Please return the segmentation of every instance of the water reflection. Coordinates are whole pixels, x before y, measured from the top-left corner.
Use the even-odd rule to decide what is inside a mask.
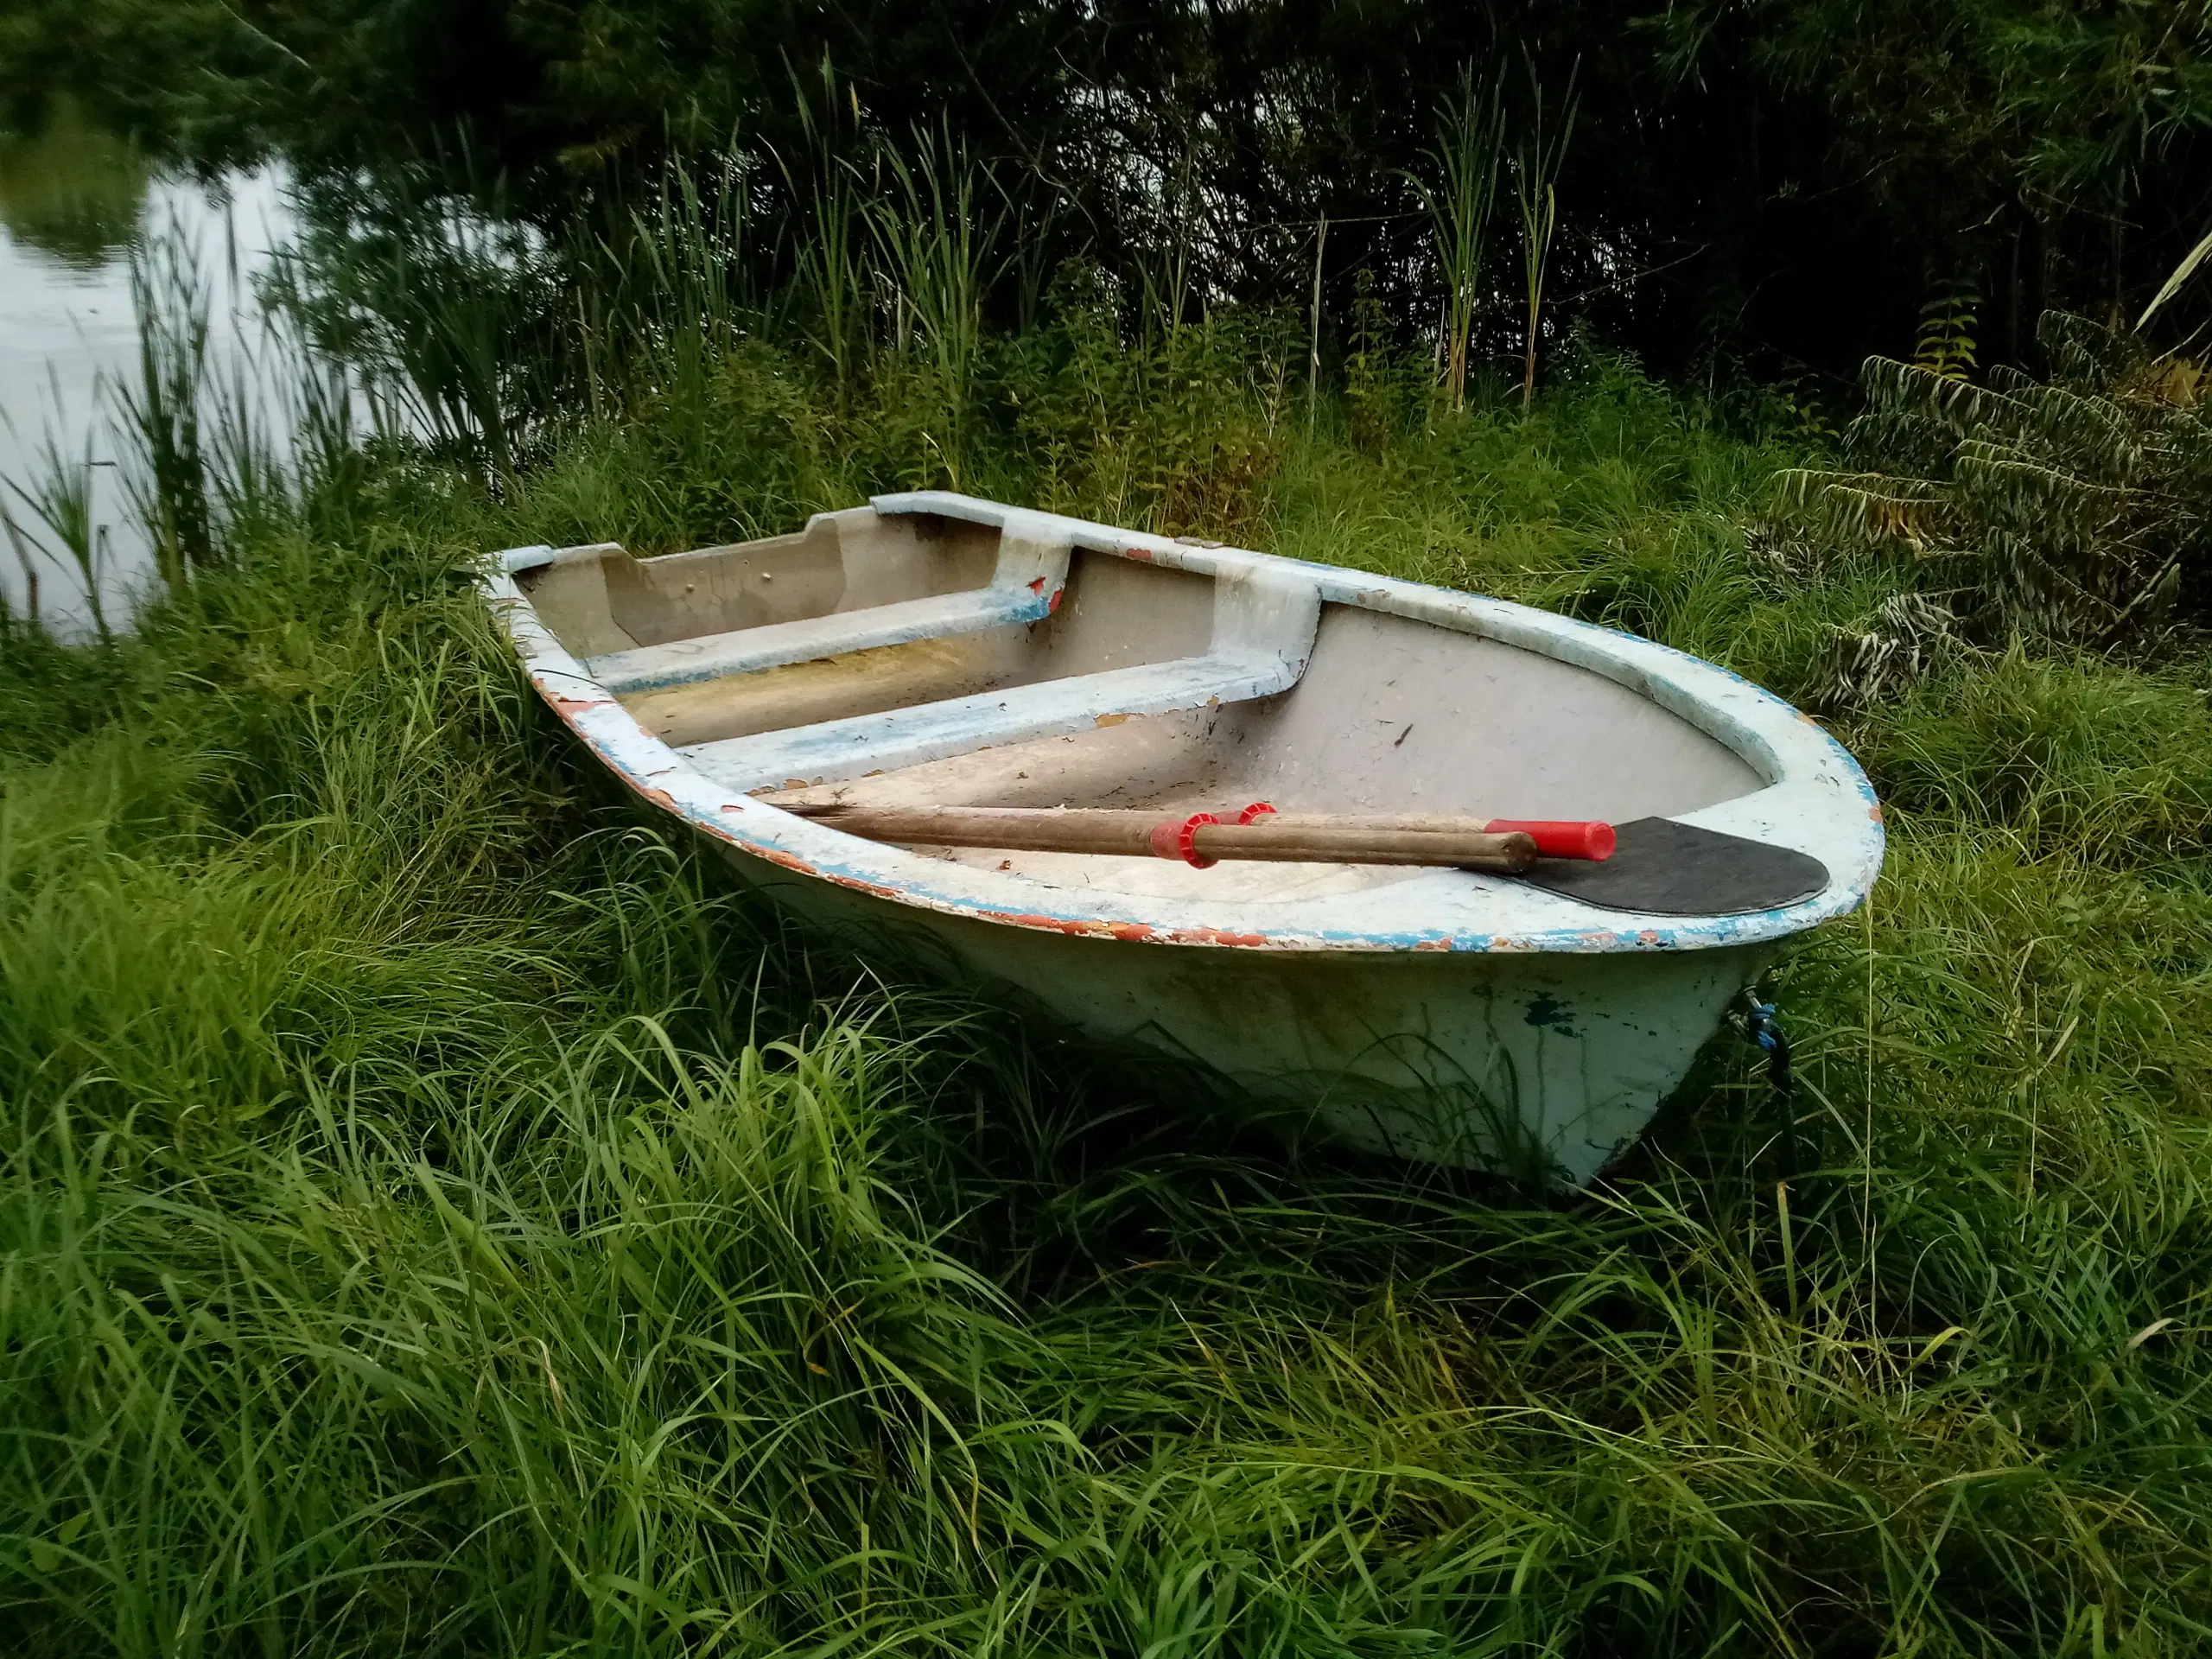
[[[73,269],[95,271],[123,252],[137,238],[144,219],[152,171],[133,143],[86,122],[72,104],[59,102],[45,130],[34,137],[0,142],[0,225],[15,242],[45,253]]]
[[[128,253],[145,236],[171,236],[191,252],[210,294],[209,382],[228,385],[238,372],[251,374],[260,331],[253,285],[292,226],[283,175],[276,168],[231,174],[209,182],[150,171],[124,141],[87,126],[65,108],[41,136],[0,143],[0,474],[35,498],[51,485],[56,458],[73,473],[90,458],[89,531],[101,558],[98,588],[110,620],[127,615],[130,594],[151,579],[151,546],[130,514],[105,387],[137,372],[138,340],[131,308]],[[93,620],[75,558],[20,493],[0,487],[14,535],[0,528],[0,595],[22,608],[35,580],[41,612],[64,631],[86,631]]]

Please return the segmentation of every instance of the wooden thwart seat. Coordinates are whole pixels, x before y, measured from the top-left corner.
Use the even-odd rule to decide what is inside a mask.
[[[1066,582],[1070,555],[1066,542],[1035,542],[1010,536],[1002,542],[993,581],[981,588],[602,653],[586,659],[586,669],[599,683],[617,696],[677,686],[926,639],[948,637],[1044,620],[1053,613]]]
[[[620,695],[657,690],[931,638],[949,637],[1043,620],[1049,615],[1054,589],[1041,582],[1036,589],[992,587],[624,650],[586,659],[586,669],[607,690]]]
[[[1304,663],[1274,657],[1211,655],[1045,681],[911,707],[699,745],[680,750],[709,777],[740,791],[849,779],[871,771],[899,769],[999,745],[1076,733],[1129,719],[1279,694],[1294,684]]]

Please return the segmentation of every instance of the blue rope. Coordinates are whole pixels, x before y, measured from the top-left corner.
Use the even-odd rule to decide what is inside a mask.
[[[1790,1045],[1778,1021],[1776,1005],[1761,1001],[1751,989],[1745,989],[1740,1021],[1747,1039],[1767,1056],[1768,1080],[1783,1119],[1782,1148],[1784,1180],[1796,1179],[1799,1165],[1794,1099],[1795,1089]]]

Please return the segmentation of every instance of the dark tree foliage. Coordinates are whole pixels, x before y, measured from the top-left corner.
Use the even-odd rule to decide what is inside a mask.
[[[1328,310],[1345,316],[1360,274],[1405,324],[1421,327],[1435,303],[1408,170],[1420,168],[1438,103],[1469,64],[1513,90],[1577,73],[1583,117],[1560,189],[1564,233],[1554,291],[1608,334],[1677,370],[1717,360],[1847,368],[1870,351],[1904,352],[1931,293],[1974,294],[1986,359],[2031,355],[2034,318],[2056,305],[2113,319],[2143,301],[2212,214],[2210,14],[2185,0],[0,0],[0,90],[21,124],[57,86],[202,163],[281,149],[311,169],[424,156],[476,180],[503,175],[512,200],[546,215],[648,175],[665,153],[734,143],[771,158],[796,156],[813,132],[947,126],[1032,199],[1027,234],[1128,271],[1180,258],[1198,294],[1292,300],[1310,285],[1317,221],[1325,215]]]

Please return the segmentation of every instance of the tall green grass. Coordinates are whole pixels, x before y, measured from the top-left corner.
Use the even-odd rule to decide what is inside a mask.
[[[305,383],[313,432],[280,487],[244,482],[237,443],[200,448],[214,553],[105,649],[71,648],[11,622],[0,653],[0,1617],[35,1653],[1109,1654],[1137,1659],[1508,1654],[2183,1655],[2212,1624],[2205,1350],[2212,826],[2212,662],[2189,656],[2157,672],[2012,652],[1966,661],[1845,728],[1889,799],[1893,856],[1869,912],[1800,943],[1774,982],[1799,1050],[1801,1172],[1786,1184],[1755,1055],[1725,1038],[1605,1187],[1565,1199],[1272,1140],[1183,1082],[1016,1028],[991,1008],[786,936],[578,759],[523,686],[464,579],[487,546],[616,537],[650,550],[766,531],[947,467],[941,404],[895,353],[849,366],[746,325],[663,379],[609,377],[611,418],[543,425],[495,467],[478,443],[353,433],[342,388]],[[1421,358],[1372,345],[1358,406],[1293,404],[1300,319],[1225,312],[1142,336],[1099,272],[1065,271],[1034,331],[982,339],[953,459],[982,492],[1515,595],[1663,637],[1791,692],[1817,673],[1830,630],[1868,601],[1864,572],[1786,582],[1747,552],[1736,524],[1796,447],[1579,344],[1524,418],[1516,381],[1471,374],[1464,410],[1440,407]],[[716,301],[696,292],[662,315],[706,336]]]

